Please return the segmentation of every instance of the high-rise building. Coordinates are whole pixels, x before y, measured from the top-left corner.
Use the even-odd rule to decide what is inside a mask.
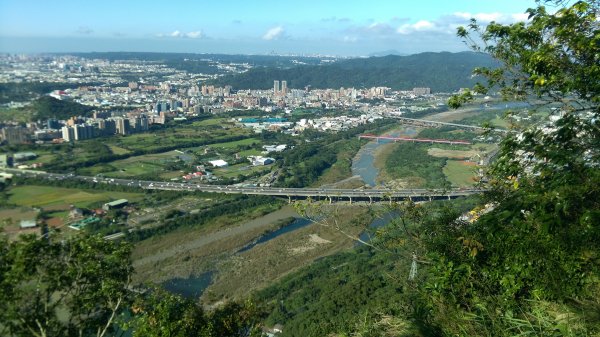
[[[115,120],[117,133],[124,135],[126,135],[128,134],[130,129],[129,120],[124,118],[118,118],[116,119]]]
[[[281,81],[281,94],[283,95],[287,95],[287,81],[283,80],[285,81]]]
[[[0,130],[0,141],[4,141],[10,144],[19,144],[28,142],[30,137],[30,131],[24,127],[17,126],[15,127],[6,127]]]
[[[103,128],[101,128],[99,123],[99,128],[101,129],[101,133],[105,135],[114,135],[116,132],[116,123],[114,120],[110,119],[106,120],[104,122]]]
[[[164,101],[162,101],[160,106],[160,110],[159,112],[169,111],[170,109],[170,104],[168,102]]]
[[[273,91],[274,95],[280,94],[279,93],[279,82],[278,80],[274,80],[274,89]]]
[[[67,126],[63,126],[61,130],[62,132],[62,137],[64,141],[69,142],[74,141],[75,139],[75,130],[71,127]]]
[[[89,139],[93,138],[93,128],[91,125],[85,124],[79,124],[72,127],[71,128],[74,132],[74,139],[77,140],[82,140]]]
[[[149,128],[149,121],[146,115],[145,114],[141,114],[139,120],[140,118],[140,131],[147,131]]]

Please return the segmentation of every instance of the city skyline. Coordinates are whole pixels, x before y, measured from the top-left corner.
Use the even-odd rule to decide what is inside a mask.
[[[382,1],[369,5],[356,1],[330,1],[323,3],[311,0],[300,3],[277,1],[259,1],[250,3],[233,1],[226,4],[215,2],[189,3],[182,1],[149,3],[138,1],[118,2],[114,1],[84,2],[69,0],[58,3],[35,1],[11,1],[1,0],[0,5],[0,52],[21,53],[115,51],[182,52],[240,54],[321,54],[347,56],[364,56],[385,51],[403,54],[410,54],[427,51],[461,51],[467,48],[455,35],[456,27],[465,24],[473,17],[485,24],[491,21],[510,23],[527,19],[526,9],[535,5],[534,1],[511,0],[500,3],[466,0],[450,2],[425,1],[400,4],[393,1]]]

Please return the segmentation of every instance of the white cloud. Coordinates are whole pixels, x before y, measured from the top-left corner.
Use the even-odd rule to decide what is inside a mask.
[[[425,20],[421,20],[413,24],[404,24],[397,28],[397,33],[405,35],[410,34],[416,32],[427,32],[440,31],[441,29],[436,23],[429,21]]]
[[[262,37],[262,39],[267,40],[276,40],[283,37],[285,32],[283,27],[281,26],[275,26],[277,27],[270,28]]]
[[[456,12],[452,15],[458,19],[470,20],[472,18],[476,19],[480,23],[486,24],[494,21],[499,23],[508,24],[528,20],[528,13],[517,13],[505,14],[496,12],[490,13],[478,13],[460,12]]]
[[[395,31],[393,27],[389,24],[384,22],[374,22],[368,25],[356,26],[352,26],[345,29],[344,28],[344,32],[351,36],[357,35],[365,37],[386,36],[393,35]]]
[[[189,32],[185,34],[186,37],[195,39],[202,38],[204,37],[204,33],[201,31],[192,31],[194,32]]]
[[[431,22],[425,20],[421,20],[419,21],[413,25],[412,25],[414,29],[419,31],[426,30],[430,30],[435,28],[435,25]]]
[[[509,24],[521,21],[526,21],[528,18],[528,14],[505,14],[496,12],[490,13],[481,13],[455,12],[451,14],[442,16],[435,20],[430,21],[426,20],[421,20],[414,23],[406,23],[399,26],[396,30],[397,33],[405,35],[421,32],[428,32],[454,34],[456,32],[456,28],[468,24],[470,19],[473,18],[477,20],[479,24],[486,25],[493,21],[503,24]]]
[[[175,38],[186,38],[197,39],[204,38],[207,36],[201,30],[197,31],[194,31],[185,33],[178,30],[166,34],[164,33],[160,33],[156,34],[156,36],[162,38],[166,37]]]

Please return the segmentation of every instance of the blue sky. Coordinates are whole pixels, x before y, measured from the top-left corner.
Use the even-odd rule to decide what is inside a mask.
[[[524,13],[527,8],[536,6],[534,0],[513,0],[491,1],[486,0],[418,1],[317,0],[277,1],[268,0],[220,1],[191,0],[187,1],[125,0],[65,0],[59,1],[37,0],[0,0],[0,52],[151,51],[170,52],[225,53],[251,53],[255,54],[278,53],[347,55],[354,56],[389,50],[407,54],[426,51],[457,51],[466,49],[455,35],[456,26],[467,22],[470,17],[478,18],[483,24],[492,20],[509,23],[525,19]]]

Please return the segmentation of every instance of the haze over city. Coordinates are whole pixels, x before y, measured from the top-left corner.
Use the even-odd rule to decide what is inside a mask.
[[[312,0],[299,2],[273,1],[190,2],[184,1],[125,1],[84,2],[69,0],[58,3],[43,1],[11,1],[1,0],[0,5],[0,52],[23,53],[57,52],[127,51],[220,53],[235,54],[323,54],[345,56],[363,56],[385,53],[409,54],[427,51],[461,51],[467,48],[455,35],[456,27],[465,24],[472,16],[484,24],[492,21],[510,23],[527,19],[526,9],[535,5],[534,1],[520,1],[514,0],[498,2],[461,0],[448,2],[431,0],[415,2],[379,1],[375,3],[359,1],[331,1],[323,2]]]
[[[39,336],[155,337],[486,336],[600,336],[600,0],[457,0],[453,1],[263,0],[149,0],[0,0],[0,337]]]

